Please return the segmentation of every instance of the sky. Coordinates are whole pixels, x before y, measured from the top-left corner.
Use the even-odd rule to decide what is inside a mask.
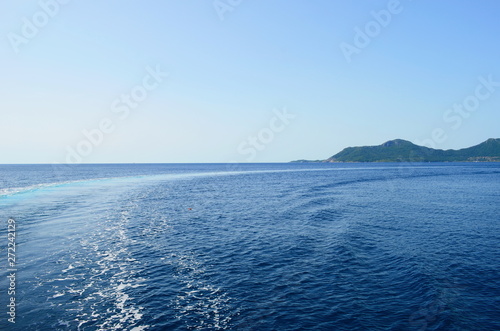
[[[286,162],[298,159],[325,159],[350,146],[378,145],[388,140],[399,138],[438,149],[456,149],[473,146],[489,138],[499,138],[500,108],[500,19],[500,2],[493,0],[474,1],[470,0],[383,0],[358,1],[348,0],[200,0],[196,1],[52,0],[31,1],[3,0],[0,4],[0,90],[0,163],[123,163]]]

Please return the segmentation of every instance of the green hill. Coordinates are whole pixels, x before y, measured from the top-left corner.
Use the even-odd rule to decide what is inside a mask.
[[[486,161],[500,161],[500,139],[490,139],[478,145],[468,148],[457,150],[440,150],[416,145],[406,140],[396,139],[377,146],[349,147],[321,162],[463,162]]]

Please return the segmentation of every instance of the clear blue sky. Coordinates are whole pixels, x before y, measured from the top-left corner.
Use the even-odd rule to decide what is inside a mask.
[[[60,4],[55,0],[29,1],[5,0],[0,3],[0,54],[1,80],[0,163],[45,163],[75,161],[90,163],[115,162],[284,162],[296,159],[324,159],[349,146],[379,144],[399,137],[416,143],[429,142],[442,149],[469,147],[492,137],[500,138],[500,74],[500,2],[495,0],[473,1],[403,0],[399,1],[267,0],[173,1],[64,1]],[[135,87],[136,94],[134,108],[120,98],[131,93]],[[169,76],[156,81],[148,72],[158,68]],[[290,114],[285,121],[276,116],[284,109]],[[464,105],[470,110],[453,110],[453,104]],[[107,132],[96,133],[102,120]],[[372,11],[380,14],[378,23]]]

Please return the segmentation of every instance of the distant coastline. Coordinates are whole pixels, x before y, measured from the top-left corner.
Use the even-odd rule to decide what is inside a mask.
[[[367,162],[500,162],[500,139],[491,138],[480,144],[467,148],[456,150],[445,150],[435,149],[417,145],[402,139],[397,139],[388,141],[380,145],[374,146],[348,147],[344,149],[340,152],[324,160],[301,160],[291,161],[294,163],[340,163]]]

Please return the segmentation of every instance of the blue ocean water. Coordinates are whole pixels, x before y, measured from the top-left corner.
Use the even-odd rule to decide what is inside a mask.
[[[500,163],[429,163],[422,164],[153,164],[56,166],[48,165],[0,165],[0,267],[0,330],[378,330],[500,330]],[[8,323],[7,221],[10,217],[16,220],[16,324]]]

